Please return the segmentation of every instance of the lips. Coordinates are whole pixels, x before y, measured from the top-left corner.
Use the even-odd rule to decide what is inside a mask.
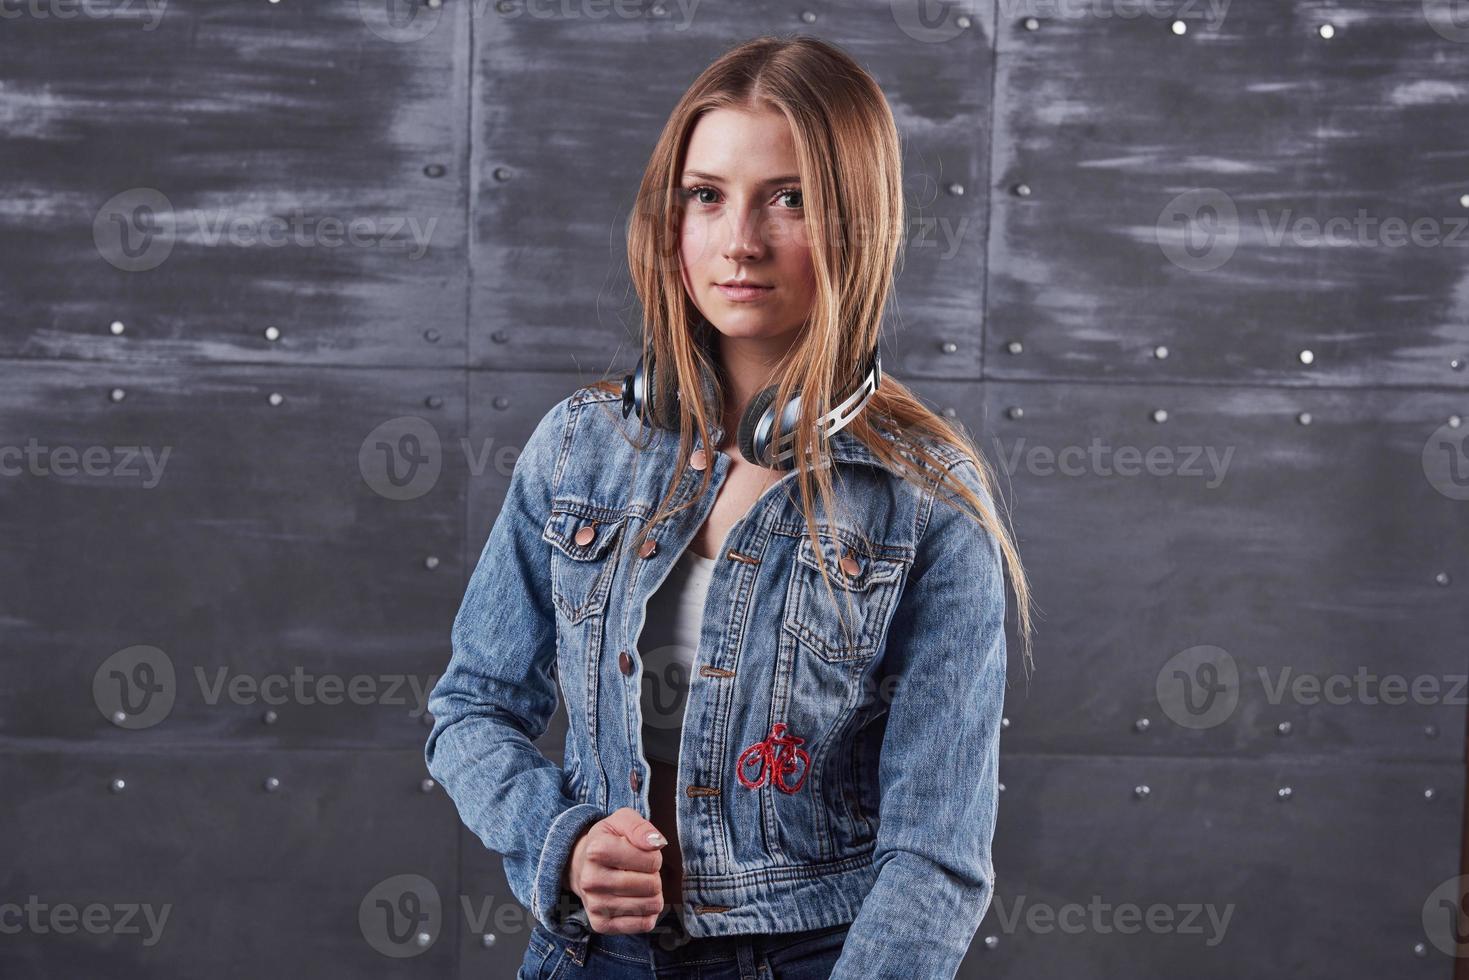
[[[716,288],[728,299],[736,301],[746,301],[759,299],[769,295],[773,292],[773,287],[769,286],[740,281],[716,284]]]

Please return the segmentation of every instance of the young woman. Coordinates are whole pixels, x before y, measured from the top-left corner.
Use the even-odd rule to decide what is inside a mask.
[[[504,859],[509,886],[536,918],[519,979],[570,978],[953,978],[993,894],[992,838],[998,799],[997,753],[1006,673],[1004,573],[1016,594],[1017,629],[1029,658],[1029,591],[1011,536],[995,510],[992,475],[975,445],[880,369],[877,339],[904,233],[898,134],[887,102],[870,76],[833,45],[802,38],[759,38],[727,52],[695,81],[671,114],[646,170],[627,240],[633,277],[644,310],[643,357],[633,375],[580,389],[549,410],[526,444],[453,626],[453,659],[431,695],[427,762],[470,828]],[[569,724],[561,766],[535,748],[555,708],[559,679]]]

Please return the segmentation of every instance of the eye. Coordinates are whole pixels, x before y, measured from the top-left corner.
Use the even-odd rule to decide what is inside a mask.
[[[708,185],[699,185],[691,188],[686,188],[682,191],[686,199],[694,198],[701,204],[708,205],[716,202],[702,198],[699,196],[705,193],[717,195],[718,190]]]
[[[795,202],[789,205],[789,209],[794,210],[801,210],[803,205],[802,191],[798,188],[786,188],[776,192],[777,199],[788,196],[794,196]]]

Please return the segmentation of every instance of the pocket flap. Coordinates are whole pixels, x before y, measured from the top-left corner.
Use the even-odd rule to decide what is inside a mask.
[[[542,537],[571,559],[579,561],[595,561],[603,558],[616,539],[625,519],[624,515],[613,510],[575,501],[554,500]]]
[[[822,551],[819,560],[808,535],[801,535],[797,551],[797,560],[819,574],[823,563],[835,586],[851,591],[865,591],[874,584],[894,581],[901,576],[905,563],[902,558],[873,554],[858,541],[847,542],[825,529],[819,529]],[[848,574],[841,559],[849,553],[858,566],[854,574]]]

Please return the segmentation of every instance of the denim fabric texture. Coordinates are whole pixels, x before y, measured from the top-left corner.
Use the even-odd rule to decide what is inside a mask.
[[[682,903],[671,910],[689,937],[760,937],[851,925],[830,976],[846,980],[953,978],[993,897],[992,843],[998,798],[998,751],[1006,675],[1004,575],[997,542],[945,492],[925,491],[900,478],[845,429],[828,444],[838,507],[816,513],[821,547],[808,540],[792,471],[775,482],[728,531],[712,574],[680,747],[677,828],[684,863]],[[624,805],[648,815],[649,769],[642,748],[638,640],[649,598],[706,520],[732,463],[726,451],[708,451],[711,488],[687,510],[656,528],[652,554],[632,546],[674,474],[678,435],[623,419],[617,394],[584,387],[553,406],[538,423],[514,467],[505,501],[480,554],[452,628],[452,658],[427,701],[434,723],[424,750],[429,771],[455,802],[461,819],[503,862],[512,894],[532,912],[542,936],[568,942],[593,938],[580,900],[560,886],[574,843],[586,828]],[[992,509],[974,462],[954,447],[924,443]],[[569,718],[562,763],[553,762],[536,746],[562,698]],[[679,475],[678,500],[692,499],[702,473],[688,465]],[[838,601],[831,602],[818,571],[825,566]]]

